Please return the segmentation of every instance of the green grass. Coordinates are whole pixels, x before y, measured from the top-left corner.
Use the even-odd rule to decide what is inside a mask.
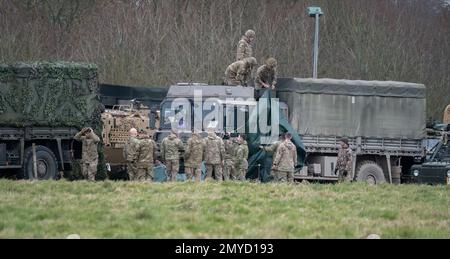
[[[0,185],[0,238],[65,238],[71,234],[78,234],[83,238],[364,238],[373,233],[385,238],[450,238],[450,187],[408,186],[370,186],[363,184],[325,185],[301,185],[234,183],[217,184],[213,183],[200,184],[190,183],[153,184],[120,182],[102,182],[96,183],[59,181],[43,182],[26,182],[1,180]]]

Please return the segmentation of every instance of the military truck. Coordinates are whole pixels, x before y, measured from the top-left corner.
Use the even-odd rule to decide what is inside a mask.
[[[336,165],[339,140],[344,137],[348,138],[353,152],[353,162],[352,179],[359,181],[366,181],[373,184],[386,182],[393,183],[400,183],[401,175],[407,173],[413,164],[419,162],[424,155],[424,143],[426,123],[426,90],[424,85],[400,82],[362,81],[327,79],[307,79],[292,78],[279,80],[277,92],[278,98],[289,106],[289,120],[292,125],[301,136],[307,152],[307,166],[295,176],[299,180],[313,180],[334,181],[338,179],[334,173]]]
[[[101,136],[100,117],[103,107],[99,98],[97,67],[92,64],[39,62],[40,63],[22,63],[7,65],[0,65],[0,174],[10,172],[19,178],[44,180],[57,178],[66,171],[70,171],[77,160],[81,158],[81,144],[73,140],[74,135],[83,127],[91,127]]]

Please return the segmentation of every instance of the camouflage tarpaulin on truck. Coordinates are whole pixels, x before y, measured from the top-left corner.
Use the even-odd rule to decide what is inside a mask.
[[[13,126],[17,127],[32,126],[71,127],[81,128],[87,126],[99,128],[102,106],[99,99],[99,92],[97,70],[96,65],[64,62],[53,63],[45,62],[37,63],[20,63],[9,65],[0,65],[0,126]]]

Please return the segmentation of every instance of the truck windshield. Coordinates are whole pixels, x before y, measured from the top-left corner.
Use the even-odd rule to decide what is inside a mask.
[[[435,156],[435,159],[439,161],[450,162],[450,145],[448,142],[445,146],[444,143],[438,150]]]

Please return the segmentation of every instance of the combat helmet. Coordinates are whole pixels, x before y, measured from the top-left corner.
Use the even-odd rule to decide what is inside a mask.
[[[246,31],[245,36],[248,38],[255,38],[256,36],[256,35],[255,31],[251,30],[247,30],[249,31]]]
[[[274,66],[275,68],[278,64],[276,59],[274,58],[268,58],[265,62],[266,65],[273,68]]]

